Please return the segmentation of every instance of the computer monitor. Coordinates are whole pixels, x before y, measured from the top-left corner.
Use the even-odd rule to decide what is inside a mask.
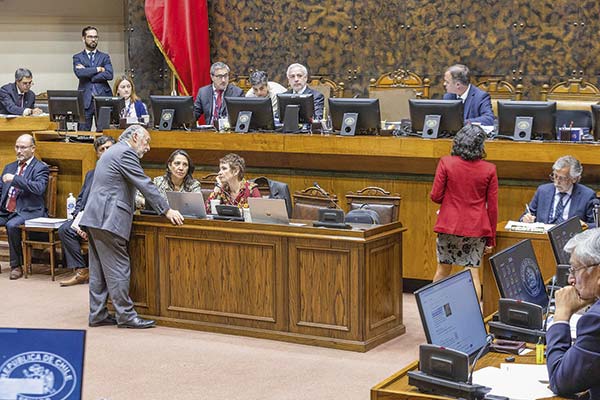
[[[230,126],[238,128],[237,123],[239,112],[252,112],[249,123],[239,122],[247,126],[238,129],[245,131],[258,131],[260,130],[273,131],[275,127],[274,122],[272,102],[270,97],[225,97],[225,101],[228,112]]]
[[[345,113],[357,113],[358,117],[356,124],[356,134],[378,134],[381,122],[379,99],[363,98],[329,98],[329,110],[332,122],[332,126],[335,131],[340,131],[344,122],[343,117]]]
[[[96,125],[102,125],[101,129],[108,128],[108,125],[119,125],[122,112],[125,107],[125,99],[122,97],[94,96],[95,109]],[[106,108],[110,109],[108,121],[101,121],[102,118],[100,116],[102,108]]]
[[[193,101],[193,97],[189,96],[177,96],[151,95],[150,98],[151,107],[153,112],[154,125],[160,129],[161,128],[160,123],[163,110],[174,109],[174,114],[172,117],[171,129],[190,129],[194,124]]]
[[[499,291],[501,297],[511,299],[524,301],[538,305],[545,309],[548,307],[548,296],[545,289],[545,285],[538,264],[530,239],[526,239],[497,253],[490,257],[490,262],[492,269]]]
[[[429,125],[425,127],[426,116],[439,116],[439,127],[437,137],[447,137],[454,136],[463,126],[464,117],[463,114],[463,102],[460,100],[443,100],[409,99],[409,109],[413,132],[422,134],[425,137],[435,137],[433,123],[428,120]]]
[[[593,123],[593,134],[595,142],[600,140],[600,105],[592,105],[591,108]]]
[[[470,361],[487,342],[487,334],[475,288],[470,270],[464,270],[456,274],[428,285],[414,292],[427,342],[433,344],[460,351],[469,354]]]
[[[513,136],[515,131],[516,117],[533,117],[533,122],[531,130],[531,137],[535,139],[546,140],[556,140],[556,102],[526,101],[498,101],[499,134],[506,136]]]
[[[299,106],[299,123],[303,124],[312,122],[314,111],[314,99],[312,94],[303,94],[281,93],[277,94],[278,100],[278,112],[281,121],[285,121],[285,115],[287,107],[291,105],[295,105]]]
[[[59,122],[59,130],[67,131],[67,123],[79,122],[84,123],[85,121],[85,111],[83,95],[83,91],[73,90],[47,90],[48,100],[48,111],[51,121]]]
[[[571,218],[549,229],[547,233],[552,247],[555,258],[557,264],[569,264],[570,259],[570,255],[563,250],[566,243],[574,236],[582,231],[582,227],[578,215]]]

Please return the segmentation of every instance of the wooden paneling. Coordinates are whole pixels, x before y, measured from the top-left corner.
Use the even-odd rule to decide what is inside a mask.
[[[400,223],[349,230],[329,230],[305,226],[273,225],[187,219],[184,226],[175,228],[160,217],[135,217],[130,247],[132,259],[132,297],[143,313],[165,325],[245,335],[359,351],[365,351],[405,332],[401,308],[402,284],[401,238],[404,231]]]

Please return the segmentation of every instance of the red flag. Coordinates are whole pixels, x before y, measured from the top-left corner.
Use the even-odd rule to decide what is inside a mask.
[[[195,96],[199,88],[210,83],[210,61],[208,19],[207,0],[145,0],[145,14],[156,44],[164,56],[179,83],[181,94]]]

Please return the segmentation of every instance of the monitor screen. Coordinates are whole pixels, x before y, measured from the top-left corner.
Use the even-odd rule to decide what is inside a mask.
[[[270,97],[225,97],[225,101],[228,112],[229,123],[231,127],[235,127],[239,112],[248,111],[252,112],[249,129],[254,131],[263,130],[273,131],[275,127],[274,122],[272,102]]]
[[[151,106],[153,113],[154,125],[158,126],[160,122],[163,109],[173,109],[174,111],[172,129],[191,128],[195,122],[193,110],[193,98],[190,96],[175,96],[151,95],[150,98]]]
[[[512,136],[514,133],[516,117],[533,117],[532,138],[546,140],[556,140],[556,102],[526,101],[498,101],[499,134],[503,135]]]
[[[563,250],[566,243],[574,236],[582,231],[582,229],[579,217],[575,216],[555,226],[548,230],[548,234],[555,258],[557,264],[569,264],[570,259],[570,255]]]
[[[599,141],[600,139],[600,105],[592,105],[591,107],[593,122],[593,132],[594,140]]]
[[[538,305],[545,309],[548,307],[548,296],[545,289],[545,285],[538,264],[530,239],[526,239],[516,244],[497,253],[490,257],[490,262],[501,297],[511,299],[524,301]]]
[[[83,96],[83,91],[73,90],[47,90],[48,100],[48,111],[51,121],[84,122],[85,122],[85,110]]]
[[[0,328],[0,399],[82,399],[82,391],[86,330],[48,329]]]
[[[312,94],[303,94],[281,93],[277,94],[278,100],[278,113],[282,122],[285,118],[285,111],[288,105],[299,105],[299,123],[308,123],[312,122],[314,111],[314,99]]]
[[[437,345],[464,352],[471,357],[477,353],[486,343],[487,334],[481,310],[473,282],[472,276],[469,270],[465,270],[442,280],[435,282],[414,292],[422,323],[428,343]]]
[[[103,107],[111,108],[109,124],[119,125],[122,111],[125,107],[125,99],[122,97],[114,97],[94,96],[95,108],[95,113],[96,121],[99,121],[99,117],[100,109]]]
[[[344,113],[358,113],[356,129],[356,134],[377,134],[379,130],[381,118],[380,113],[379,99],[343,98],[329,98],[329,109],[332,121],[332,126],[335,131],[341,131],[343,117]]]
[[[425,118],[428,115],[440,115],[440,120],[439,137],[447,137],[455,135],[463,126],[463,102],[460,100],[437,100],[409,99],[409,109],[413,133],[423,133]]]

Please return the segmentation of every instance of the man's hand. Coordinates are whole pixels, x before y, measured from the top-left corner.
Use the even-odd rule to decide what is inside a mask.
[[[86,67],[82,64],[76,64],[75,68],[78,69],[82,69]]]
[[[567,286],[555,292],[555,303],[556,309],[554,319],[556,321],[569,321],[573,314],[587,305],[591,304],[593,301],[582,300],[579,296],[574,286]]]
[[[98,67],[96,67],[98,73],[104,72],[105,70],[105,68],[100,66]]]
[[[31,114],[37,116],[43,114],[43,110],[39,108],[33,108]]]
[[[535,222],[536,218],[537,217],[529,213],[527,213],[522,217],[522,221],[527,223],[531,223]]]
[[[493,250],[493,246],[485,246],[484,249],[484,254],[491,254]]]
[[[82,239],[87,240],[88,240],[88,236],[86,232],[80,229],[76,229],[76,232]]]
[[[166,213],[165,216],[170,220],[172,224],[177,225],[183,225],[184,218],[180,213],[178,210],[169,209]]]
[[[3,175],[2,179],[4,183],[8,183],[12,182],[14,178],[14,174],[6,173],[8,174]]]

